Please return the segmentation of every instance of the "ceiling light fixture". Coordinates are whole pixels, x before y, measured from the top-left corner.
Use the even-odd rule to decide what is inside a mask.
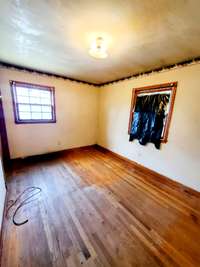
[[[107,57],[108,56],[107,51],[107,44],[103,38],[101,37],[97,37],[96,40],[91,43],[91,48],[90,46],[89,54],[93,57],[99,59],[103,59]]]

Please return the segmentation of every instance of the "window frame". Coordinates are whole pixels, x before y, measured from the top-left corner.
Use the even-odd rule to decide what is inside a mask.
[[[10,80],[10,84],[11,90],[12,99],[14,115],[14,120],[16,124],[41,124],[52,123],[56,123],[56,112],[55,93],[55,87],[37,84],[29,83],[25,82],[17,81]],[[19,113],[18,106],[16,88],[18,86],[30,89],[37,89],[46,91],[50,92],[51,96],[51,109],[52,119],[31,119],[26,120],[26,119],[21,120],[19,117]],[[37,104],[35,105],[40,105],[38,104]]]
[[[163,132],[163,136],[161,139],[161,143],[165,143],[168,141],[169,129],[171,121],[173,111],[176,92],[178,82],[172,82],[168,83],[160,84],[156,85],[148,86],[137,88],[133,88],[132,92],[131,105],[129,120],[128,130],[128,134],[130,134],[135,108],[137,96],[140,94],[152,93],[168,91],[171,91],[169,111],[167,115],[165,123]]]

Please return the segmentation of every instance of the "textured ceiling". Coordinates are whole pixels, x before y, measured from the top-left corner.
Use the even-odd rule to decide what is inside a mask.
[[[102,83],[163,66],[200,56],[200,0],[194,0],[81,0],[0,0],[0,61],[34,69],[62,75],[94,83]],[[91,42],[95,36],[103,36],[108,42],[108,58],[102,60],[94,59],[88,55],[88,50]]]

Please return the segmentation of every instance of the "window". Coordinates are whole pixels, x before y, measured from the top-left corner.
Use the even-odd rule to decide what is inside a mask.
[[[128,133],[131,134],[131,128],[135,117],[134,116],[134,112],[137,117],[137,113],[136,108],[138,103],[141,102],[142,98],[144,98],[147,96],[153,96],[153,95],[161,98],[165,96],[167,97],[166,105],[164,108],[164,118],[162,132],[161,136],[161,140],[162,144],[167,142],[170,123],[171,120],[174,103],[175,97],[176,92],[177,82],[171,82],[173,83],[169,83],[151,86],[133,89],[132,95],[131,108],[130,113],[129,124]]]
[[[13,101],[14,114],[16,123],[52,123],[56,122],[55,107],[55,91],[53,87],[44,86],[26,83],[14,81],[11,81],[11,86]]]

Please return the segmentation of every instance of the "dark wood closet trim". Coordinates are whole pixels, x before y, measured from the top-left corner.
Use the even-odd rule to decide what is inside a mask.
[[[4,167],[6,170],[8,166],[9,168],[10,155],[8,139],[6,125],[4,112],[2,96],[1,91],[0,89],[0,129],[0,153],[2,158],[2,162],[4,166]]]
[[[176,93],[177,83],[179,82],[169,82],[171,83],[166,83],[148,86],[137,88],[133,88],[132,93],[131,104],[129,120],[128,129],[128,134],[130,134],[131,128],[132,123],[133,119],[134,112],[133,111],[135,107],[136,101],[138,94],[142,93],[153,92],[167,91],[171,90],[172,91],[171,96],[171,100],[169,113],[168,113],[164,130],[163,137],[161,140],[162,143],[166,143],[168,141],[168,137],[169,129],[171,121],[173,110]]]

